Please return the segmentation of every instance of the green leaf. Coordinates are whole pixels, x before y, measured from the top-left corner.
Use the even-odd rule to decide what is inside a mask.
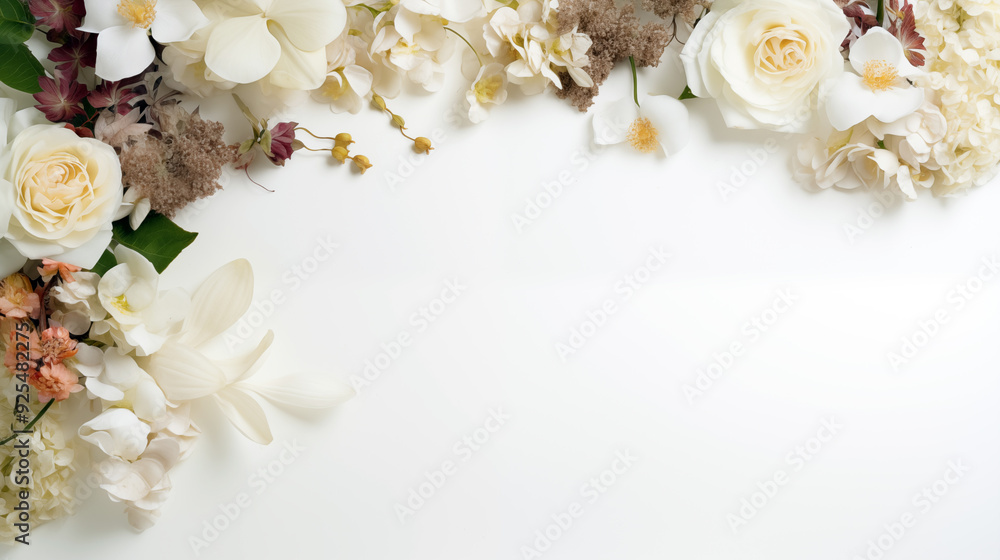
[[[41,91],[38,81],[40,77],[44,75],[44,68],[25,45],[6,45],[0,44],[0,81],[10,87],[30,94],[37,93]]]
[[[13,45],[21,44],[28,40],[34,32],[35,24],[35,18],[28,10],[26,6],[18,0],[0,0],[0,44]]]
[[[678,99],[680,100],[691,99],[697,99],[697,96],[695,96],[689,86],[686,86],[684,90],[681,94]]]
[[[158,272],[162,273],[173,260],[189,245],[194,241],[198,234],[184,230],[163,215],[155,213],[150,213],[143,222],[138,230],[131,230],[127,218],[114,223],[113,230],[113,239],[121,245],[134,250],[146,257],[154,266]]]
[[[105,250],[103,254],[95,266],[90,269],[92,272],[102,276],[112,268],[118,264],[115,255],[109,250]]]

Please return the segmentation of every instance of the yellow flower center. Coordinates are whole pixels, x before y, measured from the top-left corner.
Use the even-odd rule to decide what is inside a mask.
[[[474,90],[475,96],[480,104],[494,100],[503,83],[502,77],[494,74],[493,76],[485,77],[475,84]]]
[[[342,69],[338,69],[334,71],[340,76],[339,80],[335,77],[332,76],[328,78],[320,90],[321,95],[332,100],[338,100],[347,90],[347,82],[344,76]]]
[[[652,153],[656,151],[659,146],[658,138],[659,134],[657,130],[648,118],[640,117],[631,123],[630,127],[627,133],[626,140],[631,147],[642,153]]]
[[[132,310],[126,297],[124,294],[118,296],[112,300],[112,305],[119,311],[123,313],[128,314],[132,312]]]
[[[874,91],[887,91],[893,87],[899,76],[897,68],[884,60],[873,60],[865,63],[863,74],[863,82]]]
[[[121,0],[118,5],[118,13],[124,18],[129,21],[133,28],[141,28],[148,29],[152,24],[156,15],[156,6],[157,0]]]

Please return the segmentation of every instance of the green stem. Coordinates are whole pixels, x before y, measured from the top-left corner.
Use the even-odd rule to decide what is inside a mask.
[[[39,412],[22,430],[26,432],[32,429],[39,420],[45,415],[52,405],[56,402],[55,399],[50,399]],[[20,434],[13,434],[0,442],[0,446],[4,445],[16,438]]]
[[[365,4],[357,4],[352,7],[367,9],[371,13],[373,17],[377,17],[382,12],[372,7]]]
[[[475,55],[480,66],[483,67],[483,63],[481,58],[479,54],[476,50],[466,38],[461,34],[453,29],[449,27],[445,26],[444,29],[451,32],[460,38],[472,51]]]
[[[634,101],[637,107],[640,106],[638,98],[637,77],[637,72],[635,62],[633,56],[629,56],[629,60],[631,69],[633,86],[633,95]]]
[[[884,0],[878,0],[876,15],[877,20],[880,26],[884,27],[885,23],[885,9]]]

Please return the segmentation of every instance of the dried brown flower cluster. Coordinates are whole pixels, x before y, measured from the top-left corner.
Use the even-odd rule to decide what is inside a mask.
[[[587,110],[598,92],[599,87],[607,78],[616,62],[632,56],[638,66],[656,67],[662,54],[674,35],[663,25],[658,23],[641,24],[634,12],[634,5],[628,4],[621,8],[616,7],[614,0],[567,0],[559,4],[558,20],[560,33],[576,30],[589,36],[593,43],[588,53],[589,63],[585,68],[595,84],[588,88],[579,86],[566,74],[561,75],[562,89],[557,92],[558,97],[567,99],[582,112]]]
[[[653,13],[659,17],[669,22],[674,23],[678,20],[688,24],[693,24],[700,15],[712,6],[712,0],[643,0],[643,9]]]
[[[192,115],[175,103],[169,103],[156,108],[151,115],[158,125],[157,129],[143,135],[133,136],[125,143],[120,157],[125,188],[137,189],[140,197],[148,198],[152,209],[169,217],[195,200],[212,195],[222,187],[218,182],[223,167],[235,159],[235,150],[223,141],[223,125],[217,122],[204,120],[196,112]]]

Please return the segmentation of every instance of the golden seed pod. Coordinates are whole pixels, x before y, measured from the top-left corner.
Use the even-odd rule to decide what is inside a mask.
[[[401,116],[397,115],[394,114],[392,118],[392,123],[396,126],[402,129],[405,128],[405,121]]]
[[[331,149],[331,154],[334,159],[343,164],[349,156],[349,152],[346,147],[340,146],[336,146]]]
[[[357,155],[351,159],[363,175],[372,165],[367,157],[363,155]]]
[[[386,104],[384,100],[379,94],[373,93],[372,102],[378,109],[382,111],[386,111]]]
[[[414,141],[414,148],[416,152],[428,154],[434,149],[432,145],[431,140],[425,137],[417,137]]]

